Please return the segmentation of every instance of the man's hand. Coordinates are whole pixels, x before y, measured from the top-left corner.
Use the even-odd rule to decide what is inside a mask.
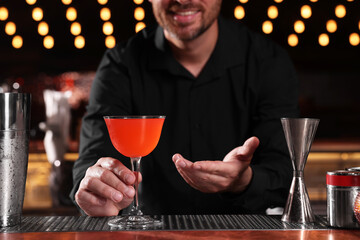
[[[222,161],[199,161],[194,163],[184,158],[179,154],[175,154],[173,157],[173,161],[178,171],[187,183],[199,191],[206,193],[229,192],[240,192],[246,189],[252,178],[252,168],[249,166],[252,159],[253,155],[259,144],[259,139],[255,137],[251,137],[245,142],[243,146],[238,147],[229,152]]]
[[[75,196],[75,199],[80,208],[88,215],[93,216],[113,216],[118,214],[120,210],[127,207],[133,200],[135,193],[133,186],[136,180],[134,174],[118,160],[111,158],[102,158],[97,161],[97,163],[88,169],[85,176],[82,180]],[[139,181],[141,181],[141,174],[139,174]]]

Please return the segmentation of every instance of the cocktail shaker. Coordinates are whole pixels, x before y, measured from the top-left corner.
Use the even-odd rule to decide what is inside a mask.
[[[0,227],[6,227],[15,225],[21,222],[22,209],[23,205],[26,179],[27,172],[29,140],[31,95],[26,93],[1,93],[0,96]]]

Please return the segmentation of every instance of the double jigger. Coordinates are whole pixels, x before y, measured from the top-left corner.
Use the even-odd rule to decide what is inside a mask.
[[[311,223],[315,220],[304,181],[304,169],[316,131],[320,120],[319,119],[303,118],[281,118],[281,120],[293,168],[293,177],[288,197],[281,220],[284,222],[301,223]]]

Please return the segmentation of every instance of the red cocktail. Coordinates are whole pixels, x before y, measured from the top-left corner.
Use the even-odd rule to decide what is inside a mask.
[[[161,132],[165,117],[151,118],[140,118],[130,117],[126,118],[110,117],[105,117],[105,121],[107,126],[112,143],[117,150],[118,151],[125,156],[130,157],[143,157],[151,153],[156,146],[160,138]]]
[[[105,116],[104,119],[113,145],[119,152],[125,156],[130,157],[131,161],[132,170],[137,178],[138,174],[137,174],[140,170],[140,162],[141,158],[151,153],[155,148],[159,141],[165,116]],[[147,228],[147,227],[161,224],[160,220],[153,219],[152,217],[143,215],[143,214],[139,208],[138,199],[138,179],[136,179],[134,186],[136,194],[134,204],[129,216],[123,216],[109,221],[109,225],[113,227],[124,228]]]

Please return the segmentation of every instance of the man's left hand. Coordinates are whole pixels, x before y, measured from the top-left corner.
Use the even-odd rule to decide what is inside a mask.
[[[256,137],[250,137],[243,145],[236,148],[229,152],[222,161],[202,161],[192,162],[184,158],[179,154],[175,154],[172,159],[178,171],[187,183],[199,191],[206,193],[229,192],[237,193],[244,191],[250,182],[253,174],[250,165],[253,155],[259,144],[259,139]]]

